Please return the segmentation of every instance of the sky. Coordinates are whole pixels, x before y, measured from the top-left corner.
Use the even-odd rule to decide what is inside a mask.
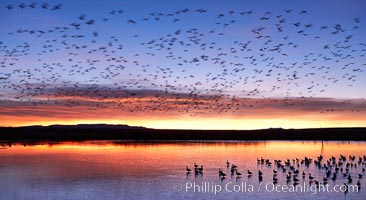
[[[176,129],[251,129],[274,128],[355,127],[364,127],[366,123],[366,43],[365,38],[366,2],[359,0],[315,1],[102,1],[12,1],[2,0],[0,4],[0,24],[2,28],[0,35],[0,126],[13,126],[92,123],[123,124],[153,128]]]

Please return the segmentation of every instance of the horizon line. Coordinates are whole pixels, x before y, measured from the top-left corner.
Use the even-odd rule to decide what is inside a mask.
[[[57,124],[42,125],[38,124],[31,125],[17,126],[0,126],[0,128],[19,128],[38,127],[42,127],[63,126],[80,126],[84,125],[91,126],[95,125],[104,126],[126,126],[132,128],[140,128],[156,130],[196,130],[201,131],[199,130],[206,131],[245,131],[266,130],[276,129],[289,130],[293,130],[312,129],[353,129],[366,128],[366,126],[345,126],[339,127],[333,126],[313,127],[290,128],[276,127],[271,127],[255,129],[203,129],[205,128],[201,129],[193,128],[195,129],[183,128],[153,128],[142,126],[136,126],[125,124],[116,124],[110,123],[112,124],[104,123],[88,123],[68,124],[59,124],[55,123]]]

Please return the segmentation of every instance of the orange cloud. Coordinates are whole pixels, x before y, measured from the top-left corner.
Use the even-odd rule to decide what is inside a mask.
[[[194,98],[186,95],[177,99],[172,96],[159,94],[159,96],[153,95],[139,96],[135,95],[123,98],[110,97],[101,99],[77,96],[72,99],[66,96],[56,97],[48,101],[39,100],[36,105],[29,102],[11,101],[0,101],[0,126],[9,126],[39,125],[60,124],[99,123],[120,124],[126,124],[136,126],[143,126],[153,128],[178,129],[255,129],[275,127],[292,128],[333,127],[358,127],[366,125],[366,99],[353,100],[304,98],[283,99],[263,98],[231,98],[207,96],[203,98]]]

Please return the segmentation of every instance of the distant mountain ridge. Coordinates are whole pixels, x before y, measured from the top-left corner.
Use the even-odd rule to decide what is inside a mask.
[[[109,128],[116,129],[147,129],[147,128],[140,126],[132,126],[121,124],[83,124],[69,125],[56,124],[52,125],[48,125],[46,126],[40,125],[24,126],[14,127],[0,127],[1,128],[13,128],[18,129],[16,128],[23,129],[67,129],[86,129],[90,128],[97,129],[102,129],[106,128],[111,129]]]

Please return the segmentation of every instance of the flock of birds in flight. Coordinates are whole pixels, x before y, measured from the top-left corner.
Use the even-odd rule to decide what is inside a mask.
[[[341,181],[346,181],[342,184],[348,186],[352,184],[357,186],[359,192],[361,188],[361,183],[360,181],[363,177],[366,171],[366,155],[357,157],[353,155],[345,156],[346,155],[341,155],[337,158],[333,156],[326,160],[321,155],[314,159],[306,157],[302,159],[297,158],[293,159],[286,159],[285,161],[273,159],[275,160],[261,158],[257,158],[257,166],[259,169],[255,172],[248,169],[244,172],[239,172],[238,166],[226,160],[226,170],[222,169],[223,168],[218,169],[218,177],[222,182],[229,177],[232,179],[241,180],[245,176],[249,179],[257,177],[258,182],[267,181],[271,181],[275,184],[284,182],[288,185],[293,184],[291,185],[296,186],[303,182],[308,182],[310,186],[314,184],[319,188],[320,185],[326,185],[332,183],[337,184]],[[186,165],[186,173],[187,179],[193,172],[196,178],[202,178],[204,173],[204,169],[202,165],[200,166],[194,162],[194,168],[193,170]],[[314,174],[311,173],[313,165],[315,168]],[[344,192],[348,193],[348,187],[345,188]],[[265,173],[270,175],[264,179]],[[264,167],[266,172],[262,171]]]
[[[252,10],[240,11],[235,10],[214,14],[205,9],[186,9],[170,12],[153,12],[140,19],[129,17],[128,12],[120,8],[106,12],[105,17],[97,18],[81,13],[68,23],[62,25],[37,29],[22,27],[7,34],[19,43],[16,44],[0,40],[0,96],[3,100],[27,102],[36,105],[61,105],[69,107],[86,105],[91,109],[117,109],[132,112],[167,112],[196,114],[211,112],[215,113],[236,112],[246,109],[279,105],[290,106],[313,104],[312,98],[327,92],[328,88],[337,84],[351,87],[357,84],[357,80],[364,75],[366,63],[362,63],[366,50],[366,43],[361,42],[356,38],[362,22],[359,16],[349,20],[348,24],[323,25],[319,26],[305,20],[310,13],[305,10],[288,9],[277,13],[268,11],[263,13],[258,13]],[[18,4],[8,4],[5,8],[10,12],[2,14],[15,15],[27,9],[40,9],[62,14],[65,5],[42,3]],[[337,107],[329,107],[329,102],[324,100],[316,102],[320,113],[340,111],[361,112],[350,107],[352,100],[341,101]],[[121,23],[123,28],[135,33],[128,38],[115,35],[108,35],[108,24],[121,20],[121,15],[125,21]],[[256,26],[237,38],[235,34],[246,20],[254,23],[244,26]],[[147,27],[151,25],[159,27],[157,33],[147,34],[141,33],[140,24]],[[203,22],[201,27],[189,27],[189,21],[192,17],[201,19],[194,24]],[[306,53],[307,44],[309,40],[311,49]],[[272,98],[272,94],[282,98]],[[166,29],[167,33],[159,34]],[[111,31],[117,27],[109,27]],[[32,64],[25,63],[32,60]]]

